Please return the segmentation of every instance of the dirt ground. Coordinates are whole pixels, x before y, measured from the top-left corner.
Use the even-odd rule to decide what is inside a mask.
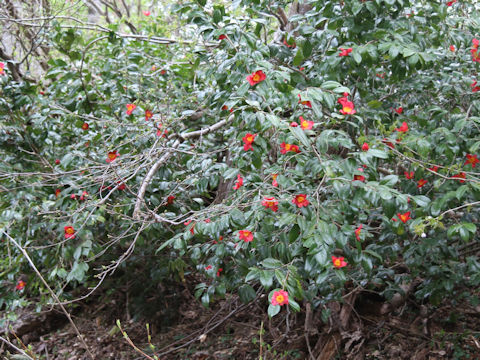
[[[316,360],[339,359],[377,359],[381,360],[404,359],[430,360],[445,359],[480,359],[480,308],[475,308],[463,302],[454,304],[446,300],[438,307],[418,304],[413,298],[409,298],[397,308],[386,312],[384,299],[361,292],[347,294],[343,304],[333,302],[325,307],[331,312],[325,324],[321,317],[321,311],[313,311],[309,304],[303,303],[301,313],[294,313],[283,308],[280,314],[270,320],[266,314],[267,303],[265,297],[259,297],[254,303],[242,304],[234,295],[218,301],[208,310],[186,291],[179,299],[168,299],[152,305],[163,309],[147,317],[132,317],[122,296],[112,297],[98,296],[72,309],[72,318],[83,336],[94,358],[103,360],[164,359],[220,360],[225,359],[312,359]],[[31,316],[26,309],[20,316],[21,326],[16,327],[18,334],[9,334],[11,342],[37,360],[78,360],[89,359],[74,330],[62,314],[53,310]],[[12,357],[16,352],[2,344],[0,355],[1,359],[29,359],[26,357]],[[118,318],[124,333],[116,325]]]

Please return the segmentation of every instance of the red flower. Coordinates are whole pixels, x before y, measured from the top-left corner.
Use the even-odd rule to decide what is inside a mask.
[[[477,86],[477,82],[476,80],[471,84],[472,92],[476,92],[480,90],[480,86]]]
[[[167,197],[167,204],[170,205],[174,202],[175,196],[171,195]]]
[[[194,232],[195,223],[191,226],[190,231],[190,232],[193,236]],[[190,221],[184,222],[184,225],[187,226],[192,222],[192,220],[188,220]]]
[[[56,159],[55,162],[56,165],[59,165],[60,164],[60,160],[58,159]]]
[[[223,40],[227,38],[228,37],[224,34],[221,34],[218,38],[218,40]]]
[[[341,268],[346,266],[348,264],[344,261],[344,257],[338,257],[332,256],[332,262],[334,267],[337,268]]]
[[[266,209],[270,209],[274,212],[277,212],[278,210],[278,201],[273,197],[264,197],[264,201],[263,199],[262,204]]]
[[[85,122],[82,124],[82,129],[85,131],[89,129],[89,124]]]
[[[314,122],[312,121],[308,121],[303,118],[303,116],[301,116],[299,117],[300,121],[300,124],[302,129],[304,130],[308,130],[312,129]]]
[[[401,126],[399,128],[395,129],[396,131],[401,132],[407,132],[409,130],[408,125],[406,122],[403,122]]]
[[[398,218],[404,223],[405,223],[412,218],[410,216],[411,211],[407,212],[403,214],[397,213]]]
[[[108,157],[106,161],[107,163],[111,163],[112,162],[120,155],[117,151],[112,151],[114,152],[108,152]]]
[[[126,184],[124,183],[120,183],[122,184],[118,185],[117,189],[121,191],[125,190],[126,188]]]
[[[266,75],[264,74],[262,70],[259,70],[255,72],[248,76],[247,77],[247,81],[251,84],[249,85],[253,86],[265,80],[266,79]]]
[[[73,201],[74,200],[76,199],[76,195],[75,194],[71,194],[70,197]]]
[[[285,154],[290,151],[292,152],[299,153],[300,153],[299,147],[297,145],[287,144],[284,142],[280,144],[281,150],[280,149],[281,154]]]
[[[151,14],[151,12],[149,11],[143,11],[143,14],[146,16],[150,16]]]
[[[216,275],[218,276],[216,277],[219,277],[221,272],[223,271],[223,268],[219,268]]]
[[[59,197],[61,193],[61,189],[56,189],[55,192],[55,196],[58,197]]]
[[[451,177],[454,178],[459,179],[460,184],[461,183],[464,183],[466,178],[466,174],[465,172],[461,172]]]
[[[352,48],[346,48],[348,49],[340,48],[340,53],[338,55],[339,57],[348,56],[349,56],[349,54],[353,51]]]
[[[5,74],[4,70],[5,64],[2,62],[0,62],[0,75],[1,75]]]
[[[434,172],[438,172],[438,169],[439,167],[435,165],[436,166],[434,166],[430,168],[427,168],[430,170]]]
[[[417,188],[420,188],[424,186],[428,181],[424,179],[420,179],[417,183]]]
[[[454,45],[450,45],[449,49],[451,52],[455,52],[455,50],[456,50]]]
[[[358,241],[362,240],[360,239],[360,235],[363,225],[363,224],[360,224],[355,231],[356,240]]]
[[[395,109],[396,108],[392,109],[398,114],[402,114],[403,112],[403,107],[399,106],[401,107],[399,107]]]
[[[356,181],[366,182],[365,181],[365,176],[361,175],[354,175],[354,176],[353,180]]]
[[[16,290],[20,291],[24,289],[26,285],[26,284],[27,283],[22,280],[18,280],[18,281],[15,288]]]
[[[377,73],[376,76],[383,79],[385,77],[385,73]]]
[[[127,110],[127,112],[126,110],[127,115],[131,115],[134,110],[135,110],[136,106],[135,104],[127,104],[126,106]]]
[[[71,226],[65,226],[64,228],[65,238],[68,239],[75,239],[75,231],[73,227]]]
[[[478,51],[479,44],[480,42],[478,39],[474,38],[472,41],[472,48],[470,51],[472,56],[472,60],[475,62],[480,62],[480,54]]]
[[[449,1],[445,4],[449,7],[453,5],[453,4],[457,2],[457,0],[452,0],[450,1]]]
[[[310,101],[303,101],[301,100],[301,96],[302,95],[298,94],[299,99],[298,103],[299,103],[306,106],[310,108],[312,108],[312,105]]]
[[[362,151],[367,151],[369,150],[369,146],[368,143],[365,142],[362,146]]]
[[[290,127],[298,127],[298,123],[294,122],[291,122],[290,125]]]
[[[271,304],[275,306],[280,305],[280,306],[284,305],[288,305],[289,301],[288,296],[288,292],[283,290],[278,290],[280,291],[274,291],[274,292],[271,299]]]
[[[206,272],[207,271],[211,269],[212,269],[212,265],[209,265],[205,267]]]
[[[308,196],[305,194],[298,194],[300,195],[296,195],[292,201],[293,204],[297,205],[297,207],[302,208],[300,207],[305,207],[309,205],[309,202],[306,197]]]
[[[292,45],[288,44],[286,37],[283,41],[283,44],[289,48],[295,49],[294,48],[296,47],[296,43],[294,42],[293,41]]]
[[[228,110],[228,106],[227,105],[223,105],[221,109],[223,111],[224,111]]]
[[[356,113],[356,110],[354,110],[355,107],[353,102],[349,101],[348,100],[346,97],[343,97],[338,100],[338,101],[342,106],[342,110],[340,110],[340,113],[344,115],[352,115]]]
[[[404,176],[405,174],[406,179],[413,179],[415,173],[412,171],[410,172],[404,171]]]
[[[164,69],[162,69],[160,72],[161,75],[164,75],[168,72]]]
[[[470,164],[473,167],[471,168],[475,168],[476,164],[480,162],[477,157],[477,155],[475,155],[467,154],[466,157],[467,159],[464,165]]]
[[[251,242],[253,239],[253,234],[251,231],[247,230],[240,230],[238,234],[240,240],[244,240],[246,242]]]
[[[79,199],[80,201],[84,201],[88,195],[88,192],[87,191],[83,191],[82,194]]]
[[[278,187],[278,183],[276,179],[277,179],[278,175],[279,174],[272,174],[272,186],[277,187]]]
[[[153,113],[149,110],[145,110],[145,119],[146,121],[150,120],[153,116]]]
[[[247,133],[242,139],[244,143],[244,151],[253,150],[253,149],[252,145],[254,141],[257,134],[255,134]]]
[[[238,190],[243,184],[243,179],[239,173],[237,176],[237,179],[235,184],[233,188],[234,190]]]

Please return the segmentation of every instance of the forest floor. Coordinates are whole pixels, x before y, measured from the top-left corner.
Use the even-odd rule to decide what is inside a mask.
[[[321,311],[312,312],[308,304],[302,304],[302,311],[296,314],[283,308],[280,314],[269,320],[266,314],[266,297],[261,297],[247,305],[241,303],[237,297],[231,296],[217,302],[208,310],[185,288],[179,288],[175,296],[147,299],[152,310],[148,316],[131,318],[127,297],[121,292],[98,295],[72,309],[72,318],[89,347],[95,359],[106,360],[154,359],[154,354],[160,359],[222,360],[227,359],[260,359],[264,360],[297,359],[325,360],[330,359],[414,359],[418,360],[457,359],[480,359],[480,306],[475,308],[462,301],[456,302],[445,300],[438,306],[420,305],[410,296],[396,309],[385,312],[385,301],[377,295],[350,292],[344,299],[345,304],[333,303],[327,306],[330,315],[326,322],[322,321]],[[73,328],[59,312],[52,311],[32,316],[27,314],[28,308],[19,317],[26,323],[16,327],[18,339],[10,334],[11,342],[28,353],[34,360],[78,360],[89,359]],[[0,349],[0,359],[29,359],[25,357],[11,357],[4,344]],[[124,333],[115,325],[119,319]]]

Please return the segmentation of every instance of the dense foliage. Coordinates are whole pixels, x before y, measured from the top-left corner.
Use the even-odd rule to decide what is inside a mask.
[[[2,228],[0,305],[12,309],[30,299],[51,301],[23,256],[4,233],[17,240],[63,299],[72,298],[71,290],[82,284],[93,286],[117,270],[132,280],[137,294],[151,293],[168,276],[185,282],[186,275],[198,281],[195,294],[206,305],[228,293],[238,294],[245,303],[260,294],[268,295],[269,315],[276,315],[286,303],[296,311],[305,300],[318,307],[355,287],[372,290],[390,298],[402,284],[419,280],[415,296],[437,304],[446,296],[469,294],[465,290],[480,285],[480,264],[477,259],[480,192],[479,153],[480,141],[480,92],[476,82],[480,56],[478,48],[480,9],[478,3],[388,0],[309,1],[302,11],[291,11],[288,24],[283,23],[283,10],[299,5],[288,1],[240,0],[230,3],[201,0],[174,4],[168,17],[184,29],[174,33],[160,13],[138,19],[139,38],[122,34],[120,24],[88,29],[66,27],[59,19],[43,30],[51,50],[47,73],[40,81],[14,81],[7,67],[0,77],[1,204],[0,223]],[[20,277],[26,284],[22,291],[13,290]],[[144,179],[157,162],[151,182]],[[187,135],[203,128],[202,134]]]

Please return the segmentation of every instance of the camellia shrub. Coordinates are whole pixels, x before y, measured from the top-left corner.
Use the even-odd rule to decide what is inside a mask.
[[[5,66],[0,78],[2,230],[21,244],[57,290],[101,281],[120,268],[131,272],[140,263],[142,276],[150,281],[135,285],[147,292],[171,274],[183,281],[187,275],[196,274],[196,296],[206,305],[233,292],[247,303],[261,294],[268,295],[268,314],[273,317],[287,305],[298,312],[303,300],[317,306],[341,298],[347,288],[369,289],[389,298],[405,283],[418,282],[414,295],[437,305],[445,296],[465,296],[475,301],[468,290],[479,286],[480,264],[477,259],[480,192],[480,101],[477,74],[480,64],[478,3],[386,0],[307,1],[302,4],[286,1],[241,0],[227,3],[200,0],[172,5],[171,14],[185,30],[177,39],[154,13],[138,21],[143,39],[126,37],[113,25],[100,35],[101,30],[63,29],[61,22],[49,30],[48,44],[57,51],[42,82],[14,82]],[[25,290],[34,296],[44,293],[21,253],[3,236],[1,271],[9,275],[0,299],[12,307]],[[12,290],[22,273],[24,290]]]

